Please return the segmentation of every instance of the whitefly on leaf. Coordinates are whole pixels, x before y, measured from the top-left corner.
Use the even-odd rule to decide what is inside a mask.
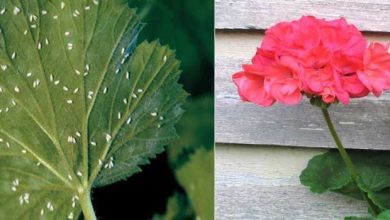
[[[129,177],[140,169],[140,165],[148,163],[148,159],[163,151],[163,147],[176,137],[174,126],[182,113],[180,106],[187,95],[177,81],[180,73],[179,64],[172,50],[156,41],[137,44],[137,37],[143,25],[124,0],[0,0],[0,207],[0,219],[78,219],[83,210],[86,218],[91,218],[85,212],[90,204],[90,193],[92,188],[110,184]]]

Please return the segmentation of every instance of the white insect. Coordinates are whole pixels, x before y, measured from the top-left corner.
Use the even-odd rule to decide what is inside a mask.
[[[28,193],[23,193],[25,194],[20,195],[19,200],[20,205],[23,205],[24,203],[28,204],[29,202],[30,194]]]
[[[126,122],[126,124],[130,124],[132,120],[132,119],[133,118],[129,117]]]
[[[14,15],[18,15],[20,12],[20,8],[19,8],[15,6],[13,12]]]
[[[72,213],[71,211],[68,215],[68,219],[73,219],[74,217],[73,211]]]
[[[72,136],[68,136],[68,140],[67,138],[68,143],[75,144],[76,144],[76,139]]]
[[[68,50],[72,50],[73,48],[73,43],[68,43],[67,46]]]
[[[51,211],[55,210],[54,209],[53,205],[50,201],[47,203],[47,207],[46,205],[47,209],[49,209]]]
[[[92,91],[88,91],[87,99],[88,97],[88,99],[92,99],[93,97],[94,92]]]
[[[104,165],[104,168],[108,169],[112,169],[114,166],[113,157],[110,157],[109,162]]]
[[[105,136],[106,142],[110,142],[112,138],[113,137],[109,134],[105,134],[107,135]]]
[[[33,87],[36,88],[40,85],[40,81],[41,80],[37,79],[33,82]]]

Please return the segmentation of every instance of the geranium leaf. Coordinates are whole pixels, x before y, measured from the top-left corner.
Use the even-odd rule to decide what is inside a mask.
[[[370,191],[369,190],[368,195],[373,202],[382,209],[390,209],[390,187],[377,191]]]
[[[214,187],[213,183],[214,177],[214,171],[209,167],[212,167],[214,163],[214,153],[211,149],[207,151],[204,147],[198,147],[192,155],[190,155],[189,161],[178,168],[175,171],[176,176],[178,181],[185,190],[194,208],[196,215],[198,219],[214,219]]]
[[[390,163],[388,159],[390,155],[386,152],[356,151],[350,151],[348,152],[359,174],[359,183],[357,184],[353,182],[347,169],[337,151],[331,150],[321,155],[315,156],[309,163],[307,167],[301,174],[301,180],[302,184],[309,186],[312,191],[317,192],[333,191],[352,197],[359,199],[362,199],[360,190],[365,191],[373,202],[379,207],[384,210],[390,208]]]
[[[139,166],[148,162],[148,158],[152,157],[162,151],[164,146],[176,137],[174,126],[182,112],[180,107],[187,95],[177,81],[180,73],[179,63],[175,58],[174,52],[156,42],[145,42],[137,46],[137,36],[143,26],[133,10],[122,0],[34,0],[30,1],[14,0],[2,0],[0,4],[0,210],[0,219],[76,219],[85,208],[92,187],[106,185],[128,177],[139,170]]]
[[[345,217],[344,220],[376,220],[372,217],[362,217],[348,216],[349,217]]]
[[[376,220],[386,220],[390,219],[390,210],[386,210],[382,212],[377,216]]]
[[[348,184],[351,180],[349,173],[337,151],[332,150],[323,154],[315,156],[309,161],[308,165],[302,172],[300,176],[300,180],[302,184],[309,187],[312,192],[321,193],[330,190],[334,190],[339,189]]]

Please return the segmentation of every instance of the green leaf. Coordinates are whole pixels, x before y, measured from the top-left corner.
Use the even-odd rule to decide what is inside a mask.
[[[194,219],[194,215],[193,210],[190,203],[189,205],[189,202],[187,196],[177,192],[175,192],[173,196],[172,196],[168,199],[167,206],[165,214],[161,215],[157,214],[153,216],[153,220],[175,220],[190,219]]]
[[[214,154],[212,149],[208,151],[203,148],[198,148],[193,155],[190,156],[190,160],[182,166],[175,171],[176,175],[178,181],[185,190],[190,199],[191,203],[194,208],[197,218],[202,219],[214,219],[214,170],[212,169],[214,162]]]
[[[332,150],[323,154],[315,156],[310,160],[307,167],[302,172],[300,176],[300,180],[302,184],[309,187],[312,192],[318,193],[322,193],[329,190],[335,190],[340,189],[351,181],[350,175],[337,151]]]
[[[389,220],[390,218],[390,210],[387,210],[382,212],[377,216],[376,220]]]
[[[362,217],[348,216],[349,217],[345,217],[344,220],[376,220],[372,217]]]
[[[148,163],[148,159],[163,151],[163,147],[177,137],[174,126],[182,112],[180,106],[187,95],[177,82],[180,73],[179,64],[173,52],[158,42],[145,42],[137,46],[137,37],[143,25],[123,0],[36,0],[32,1],[12,0],[2,0],[0,4],[0,174],[0,219],[77,219],[82,209],[86,219],[91,219],[89,195],[92,187],[103,186],[128,177],[140,170],[139,165]]]
[[[214,100],[211,95],[207,95],[197,98],[189,99],[183,107],[185,109],[185,113],[178,123],[177,127],[180,138],[174,141],[168,146],[167,150],[169,162],[173,169],[178,168],[189,160],[189,156],[195,152],[198,148],[202,147],[208,150],[212,150],[214,145],[213,134],[214,136],[214,125],[213,121],[214,115],[213,106]]]
[[[357,151],[350,151],[348,152],[359,174],[359,184],[354,183],[350,177],[350,173],[346,171],[346,167],[337,151],[332,150],[324,154],[314,157],[309,163],[307,167],[301,174],[301,183],[310,187],[312,191],[317,192],[334,191],[349,196],[360,199],[362,199],[359,188],[367,193],[370,199],[378,206],[382,209],[390,209],[390,163],[388,159],[390,156],[390,152]]]
[[[181,81],[192,94],[202,92],[206,89],[211,92],[213,80],[213,72],[209,69],[213,69],[214,51],[214,1],[208,0],[185,1],[169,0],[129,0],[129,4],[138,8],[140,13],[145,15],[144,21],[148,24],[140,36],[141,39],[154,39],[158,37],[163,42],[168,44],[177,49],[177,56],[182,62],[182,67],[185,74],[181,77]]]
[[[332,191],[343,194],[347,196],[351,197],[361,200],[365,199],[362,196],[361,192],[358,186],[352,181],[346,185],[339,189],[333,190]]]
[[[371,200],[378,206],[383,209],[390,209],[390,187],[377,191],[368,191],[368,195]]]

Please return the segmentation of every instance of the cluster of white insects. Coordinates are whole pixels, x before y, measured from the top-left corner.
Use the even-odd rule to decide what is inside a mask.
[[[61,87],[61,81],[52,74],[50,74],[48,78],[49,82],[55,86],[59,86],[65,92],[74,94],[78,94],[80,88],[71,88],[65,85]],[[32,29],[36,29],[38,24],[36,23],[39,19],[35,14],[30,14],[28,17],[30,30],[27,29],[23,31],[24,36],[30,34]],[[66,40],[65,48],[70,51],[74,49],[76,45],[72,41],[72,32],[66,30],[63,34]],[[23,12],[21,8],[15,6],[12,8],[0,8],[0,16],[7,13],[11,13],[16,16],[20,15]],[[105,169],[110,169],[114,168],[114,157],[110,156],[105,164],[104,161],[107,159],[103,158],[98,160],[99,166]],[[141,88],[137,88],[135,92],[131,93],[129,98],[123,98],[123,103],[127,106],[129,105],[131,99],[137,99],[145,91]],[[71,145],[76,145],[82,136],[80,131],[77,131],[72,134],[68,135],[66,142]],[[30,193],[24,192],[18,197],[20,206],[22,206],[30,203]],[[83,70],[75,69],[74,73],[83,77],[88,76],[91,68],[90,64],[86,64]],[[54,212],[54,202],[48,201],[45,207],[40,210],[40,215],[44,215],[47,212]],[[122,118],[126,124],[132,123],[132,119],[129,115],[124,118],[125,114],[117,111],[117,119],[122,121]],[[49,38],[44,38],[43,40],[37,43],[36,48],[41,51],[46,44],[47,47],[50,43]],[[19,191],[20,184],[20,180],[16,178],[12,181],[11,190],[15,192]],[[121,51],[122,58],[120,63],[124,64],[131,54],[126,52],[126,48],[122,48]],[[15,99],[12,99],[9,105],[3,109],[0,109],[0,113],[9,111],[12,107],[16,106],[17,102]],[[51,15],[47,10],[40,10],[41,16],[51,16],[56,20],[60,18],[57,14]],[[96,96],[95,91],[86,91],[86,98],[93,101]],[[37,78],[32,80],[32,87],[36,89],[41,85],[41,79]],[[104,134],[105,144],[108,145],[112,142],[112,135],[108,133]],[[159,115],[157,111],[150,112],[150,117],[158,117],[159,121],[164,121],[164,117]],[[72,197],[71,204],[72,208],[75,208],[79,197],[76,195]],[[5,71],[9,70],[11,64],[0,64],[0,70]],[[72,13],[72,16],[76,18],[82,15],[80,10],[75,9]],[[13,51],[9,56],[11,62],[16,59],[18,55],[16,51]],[[74,100],[68,97],[64,102],[68,105],[76,104]],[[10,148],[10,142],[0,137],[0,143],[5,143],[6,147]],[[59,8],[63,11],[67,6],[66,2],[62,1],[59,4]],[[18,93],[22,93],[21,87],[15,86],[13,88],[13,92]],[[98,145],[97,141],[90,139],[89,144],[94,147]],[[34,77],[34,73],[30,71],[24,75],[28,78]],[[68,219],[72,219],[75,217],[73,211],[68,214]],[[108,87],[103,87],[102,91],[103,95],[108,93]],[[82,177],[83,173],[79,170],[77,170],[75,175]],[[87,5],[84,9],[85,11],[89,11],[93,5]],[[125,78],[130,79],[130,72],[125,72]],[[99,0],[92,0],[94,5],[99,5]],[[121,73],[121,69],[117,68],[114,73],[117,74]],[[25,148],[20,151],[24,154],[28,152]],[[43,163],[39,160],[36,165],[39,166]],[[72,175],[69,174],[67,179],[72,180]],[[167,56],[164,56],[163,61],[167,62]],[[6,89],[4,88],[0,87],[0,93]],[[162,124],[158,124],[157,127],[160,128]]]

